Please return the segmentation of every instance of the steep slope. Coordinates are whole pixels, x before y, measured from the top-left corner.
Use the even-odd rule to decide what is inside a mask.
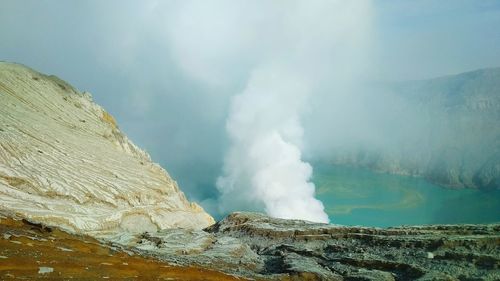
[[[195,203],[190,203],[164,169],[152,162],[148,154],[137,147],[119,130],[113,118],[99,106],[92,102],[90,94],[80,92],[57,77],[44,75],[18,64],[0,62],[0,210],[4,213],[9,213],[48,225],[55,225],[73,232],[89,234],[98,237],[106,237],[123,231],[140,232],[175,227],[202,229],[214,223],[214,219]]]
[[[361,140],[358,146],[349,150],[340,149],[333,151],[329,161],[339,164],[349,164],[365,166],[373,169],[396,173],[422,176],[436,183],[452,187],[464,187],[486,189],[500,189],[500,68],[490,68],[428,80],[404,82],[395,84],[374,86],[372,89],[374,93],[366,110],[376,123],[370,124],[373,128],[377,128],[379,142]]]

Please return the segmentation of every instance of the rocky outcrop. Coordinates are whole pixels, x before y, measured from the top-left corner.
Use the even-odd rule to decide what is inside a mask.
[[[82,93],[57,77],[44,75],[18,64],[0,62],[0,210],[33,221],[59,227],[73,232],[90,234],[96,237],[109,237],[117,233],[128,232],[137,233],[175,227],[201,229],[214,223],[214,219],[195,203],[190,203],[164,169],[152,162],[148,154],[136,146],[119,130],[113,117],[92,101],[90,94]]]
[[[455,225],[409,226],[383,229],[364,227],[351,227],[313,223],[296,220],[274,219],[259,213],[234,213],[205,230],[171,229],[135,234],[129,232],[117,233],[112,243],[96,240],[84,235],[73,235],[42,224],[0,216],[0,279],[12,278],[27,279],[64,279],[85,280],[101,278],[136,280],[247,280],[440,280],[500,280],[500,225]]]
[[[197,280],[202,281],[245,280],[224,274],[214,270],[209,270],[198,267],[186,267],[170,265],[160,261],[134,254],[130,251],[112,246],[106,243],[85,235],[77,235],[68,233],[56,228],[46,226],[24,220],[18,220],[6,217],[0,216],[0,280],[142,280],[146,281],[155,280]]]
[[[367,138],[374,137],[378,141],[360,140],[359,146],[334,150],[327,161],[337,164],[344,164],[367,167],[376,170],[400,174],[422,176],[431,181],[446,186],[458,188],[462,187],[486,189],[500,189],[500,125],[500,68],[491,68],[428,80],[404,82],[387,85],[378,85],[371,88],[372,94],[368,96],[369,106],[366,111],[373,119],[365,121],[381,135],[373,136],[363,136]]]
[[[121,241],[130,245],[144,255],[151,255],[162,260],[182,265],[190,265],[194,264],[249,278],[268,280],[498,280],[500,276],[500,225],[455,225],[409,226],[384,229],[364,227],[351,227],[313,223],[296,220],[275,219],[258,213],[233,213],[221,221],[203,231],[190,231],[178,229],[168,229],[153,233],[145,233],[139,236],[129,236]]]

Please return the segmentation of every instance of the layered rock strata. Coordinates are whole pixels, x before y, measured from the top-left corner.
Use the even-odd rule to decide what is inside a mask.
[[[154,233],[145,233],[139,236],[123,238],[123,242],[132,246],[144,255],[151,255],[162,260],[182,265],[196,265],[215,269],[249,278],[268,280],[442,280],[500,280],[500,225],[452,225],[406,226],[385,229],[365,227],[352,227],[312,223],[303,221],[278,219],[255,213],[233,213],[218,223],[202,231],[192,231],[177,229],[169,229]]]
[[[90,94],[82,93],[57,77],[44,75],[18,64],[0,62],[0,210],[34,221],[57,226],[69,231],[103,237],[126,231],[136,233],[174,227],[201,229],[214,223],[214,219],[195,203],[190,203],[166,171],[151,161],[150,156],[131,142],[118,128],[113,117],[92,101]]]

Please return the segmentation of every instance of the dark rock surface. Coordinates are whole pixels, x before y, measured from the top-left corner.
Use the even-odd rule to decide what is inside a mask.
[[[152,255],[163,260],[183,265],[194,264],[249,278],[285,280],[500,280],[500,225],[452,225],[406,226],[386,229],[362,227],[350,227],[271,218],[258,213],[234,213],[204,231],[170,230],[163,230],[157,233],[148,233],[134,239],[130,237],[126,240],[145,255]]]

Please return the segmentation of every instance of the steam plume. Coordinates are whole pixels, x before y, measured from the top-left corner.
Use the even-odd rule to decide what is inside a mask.
[[[242,209],[265,210],[271,217],[294,218],[320,222],[329,222],[328,217],[321,202],[314,198],[316,186],[311,182],[312,166],[302,160],[303,138],[302,116],[311,97],[327,84],[350,77],[353,66],[359,64],[359,47],[364,45],[370,5],[368,1],[242,1],[214,1],[207,5],[196,1],[184,2],[175,13],[170,32],[173,50],[179,65],[191,76],[221,89],[243,87],[232,96],[226,126],[230,146],[226,154],[222,174],[216,182],[221,195],[218,201],[220,214]]]
[[[315,187],[309,180],[312,174],[312,169],[309,164],[301,161],[300,145],[303,132],[299,119],[303,104],[310,91],[307,82],[288,70],[273,66],[262,66],[253,71],[246,88],[241,94],[235,96],[232,101],[230,113],[227,123],[227,130],[232,144],[225,160],[224,175],[219,178],[217,185],[222,194],[221,200],[226,207],[229,202],[238,203],[233,200],[245,198],[249,201],[263,202],[266,212],[271,216],[283,218],[294,218],[322,222],[328,222],[328,217],[321,202],[314,198]],[[246,196],[242,197],[240,192],[245,192]]]

